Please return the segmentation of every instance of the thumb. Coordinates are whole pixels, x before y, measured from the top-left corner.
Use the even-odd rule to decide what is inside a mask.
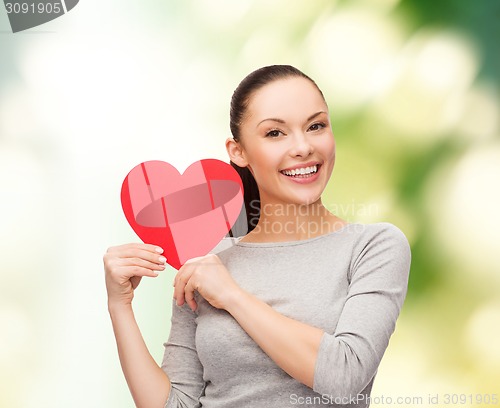
[[[136,289],[140,282],[142,277],[140,276],[134,276],[130,278],[131,283],[134,290]]]

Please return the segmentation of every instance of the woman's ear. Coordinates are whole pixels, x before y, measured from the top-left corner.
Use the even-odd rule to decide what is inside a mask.
[[[232,138],[228,138],[225,143],[226,149],[231,161],[240,167],[247,167],[248,163],[245,157],[241,144]]]

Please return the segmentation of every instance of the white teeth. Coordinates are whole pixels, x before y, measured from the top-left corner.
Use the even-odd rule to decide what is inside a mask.
[[[317,165],[316,165],[308,167],[289,170],[284,170],[281,172],[288,176],[301,175],[316,173],[317,171]]]

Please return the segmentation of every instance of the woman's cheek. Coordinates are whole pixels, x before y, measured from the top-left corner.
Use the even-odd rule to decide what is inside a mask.
[[[328,157],[333,161],[335,160],[336,148],[336,144],[334,139],[333,134],[330,134],[324,144],[324,149],[328,152],[327,157]]]

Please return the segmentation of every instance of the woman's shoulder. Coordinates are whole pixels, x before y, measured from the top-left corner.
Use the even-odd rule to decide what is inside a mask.
[[[369,238],[381,242],[388,242],[393,244],[402,246],[409,247],[409,242],[407,237],[403,231],[397,226],[391,223],[387,222],[380,222],[372,224],[367,224],[367,231],[366,233]]]
[[[403,259],[411,259],[411,253],[410,245],[406,235],[398,226],[388,222],[379,222],[375,223],[353,223],[344,228],[346,242],[349,242],[351,256],[354,263],[367,257],[395,257]]]
[[[360,225],[362,229],[362,235],[368,238],[372,238],[389,239],[402,241],[409,242],[404,232],[397,226],[389,222],[376,222],[378,223],[362,224],[352,224],[355,225]]]
[[[384,258],[391,257],[399,259],[409,263],[411,259],[411,250],[409,240],[400,227],[388,222],[378,222],[370,224],[362,224],[362,229],[354,245],[353,252],[355,262],[361,259],[382,257]]]
[[[334,238],[337,236],[353,241],[355,245],[365,246],[369,242],[390,242],[404,244],[408,245],[408,239],[402,230],[394,224],[387,222],[367,223],[353,222],[347,224],[338,230],[326,235]]]

